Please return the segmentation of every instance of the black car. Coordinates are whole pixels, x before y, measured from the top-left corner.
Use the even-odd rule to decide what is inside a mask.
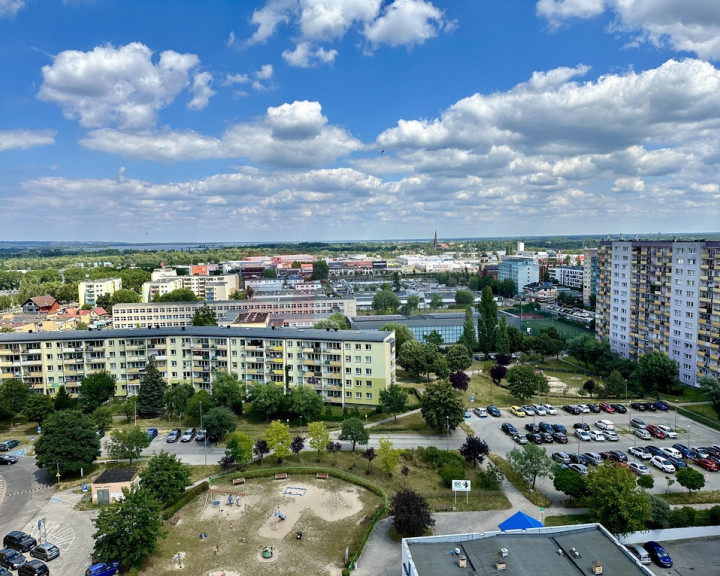
[[[545,432],[541,432],[540,435],[544,443],[553,443],[553,437],[551,433]]]
[[[553,428],[555,432],[559,432],[563,434],[566,434],[567,432],[566,428],[564,425],[560,424],[553,424]]]
[[[657,408],[653,402],[645,402],[643,405],[647,411],[656,412],[657,410]]]
[[[494,417],[498,417],[502,416],[500,411],[497,407],[492,405],[488,405],[487,408],[487,413]]]
[[[525,429],[529,432],[535,434],[540,432],[540,428],[539,425],[533,423],[529,423],[525,425]]]
[[[15,456],[10,455],[6,455],[2,454],[4,455],[0,455],[0,465],[10,465],[14,464],[18,462],[18,458]]]
[[[540,421],[542,422],[539,422],[539,428],[543,431],[548,433],[552,433],[554,430],[553,426],[549,423],[544,421]]]
[[[589,464],[589,459],[583,454],[579,454],[571,453],[573,454],[569,454],[569,456],[571,463],[587,465]]]
[[[26,559],[25,556],[16,550],[11,548],[5,548],[0,551],[0,567],[12,570],[16,570],[26,563]]]
[[[19,531],[13,531],[7,534],[6,534],[3,540],[3,548],[11,548],[24,553],[29,551],[37,545],[36,539],[26,533]]]
[[[168,435],[166,441],[168,443],[172,443],[177,442],[182,434],[182,430],[179,428],[174,428]]]
[[[501,431],[508,435],[513,435],[518,434],[518,432],[516,428],[515,428],[513,424],[506,422],[501,424]]]
[[[30,560],[20,568],[18,572],[18,576],[49,576],[50,572],[46,564],[39,560]]]
[[[616,409],[614,410],[618,413],[623,414],[627,413],[627,409],[624,405],[616,403],[614,403],[609,405]]]
[[[666,457],[666,454],[659,448],[653,445],[648,445],[644,447],[646,451],[651,453],[654,456],[660,456],[664,458]]]
[[[613,450],[611,451],[615,456],[615,458],[617,462],[627,462],[628,460],[627,455],[623,452],[619,450]]]
[[[601,409],[600,409],[599,405],[590,403],[592,404],[590,404],[587,405],[591,412],[594,413],[600,413]]]
[[[580,423],[575,423],[573,426],[574,429],[579,429],[587,431],[590,429],[589,425],[586,423],[582,422]]]
[[[543,437],[538,433],[528,433],[526,436],[529,442],[531,442],[538,445],[543,443]]]
[[[568,443],[568,439],[566,435],[564,433],[560,432],[555,432],[552,436],[554,441],[558,443],[564,444]]]
[[[579,415],[582,411],[578,406],[574,405],[563,405],[562,408],[565,411],[573,415]]]
[[[629,404],[631,408],[638,411],[643,412],[646,410],[644,403],[638,402],[633,402]]]

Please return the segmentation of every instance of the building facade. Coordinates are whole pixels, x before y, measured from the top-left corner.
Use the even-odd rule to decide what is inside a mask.
[[[327,402],[340,405],[374,406],[379,404],[380,392],[395,382],[395,332],[374,332],[255,328],[188,327],[135,330],[81,331],[27,334],[0,334],[0,379],[19,379],[37,393],[54,395],[61,384],[72,394],[77,394],[83,376],[101,371],[108,371],[117,381],[116,396],[136,395],[147,364],[152,359],[168,385],[191,381],[196,389],[209,389],[217,372],[231,372],[246,384],[267,383],[292,387],[302,385],[314,389]]]
[[[81,281],[78,285],[78,300],[81,306],[86,305],[96,306],[97,298],[104,295],[112,296],[117,291],[122,289],[122,278],[105,278],[103,279]]]
[[[516,293],[521,294],[525,286],[539,281],[539,266],[530,258],[511,258],[503,260],[499,263],[497,281],[501,282],[506,279],[510,279],[515,283]]]
[[[586,307],[591,305],[591,296],[596,295],[598,272],[598,249],[587,249],[584,251],[583,270],[583,282],[582,286],[583,290],[583,303]]]
[[[150,302],[154,299],[179,289],[187,289],[192,291],[198,299],[211,301],[220,300],[228,300],[231,294],[239,290],[240,286],[239,276],[234,274],[220,276],[164,276],[150,282],[144,283],[142,289],[143,302]]]
[[[584,270],[582,266],[555,266],[548,269],[550,278],[556,280],[560,285],[575,288],[582,288],[583,284]]]
[[[659,350],[678,363],[680,383],[696,386],[696,378],[701,375],[720,376],[719,348],[720,306],[720,242],[696,241],[610,241],[601,243],[598,252],[597,335],[608,340],[612,349],[625,357],[637,359],[650,350]]]

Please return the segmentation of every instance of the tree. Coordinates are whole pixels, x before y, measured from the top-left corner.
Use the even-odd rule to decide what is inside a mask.
[[[350,326],[349,322],[347,318],[342,312],[337,312],[330,315],[327,319],[332,322],[336,323],[340,330],[349,330]]]
[[[111,409],[107,406],[100,406],[91,414],[91,418],[97,429],[104,430],[111,426],[113,419],[113,413]]]
[[[338,438],[343,441],[348,440],[352,442],[352,451],[354,452],[356,444],[367,445],[369,439],[369,435],[361,419],[353,417],[345,420],[343,420],[340,434]]]
[[[602,523],[609,531],[615,534],[623,534],[644,529],[647,522],[651,517],[651,509],[649,500],[645,492],[637,487],[634,473],[627,468],[606,463],[597,467],[588,474],[587,481],[590,494],[587,501],[588,507],[588,514],[593,521]]]
[[[500,317],[499,324],[496,331],[495,338],[495,350],[498,355],[510,356],[511,352],[510,338],[508,332],[508,328],[505,315],[503,313]]]
[[[226,441],[226,455],[232,457],[235,462],[242,464],[251,460],[253,456],[253,441],[251,437],[242,432],[234,432],[229,435]]]
[[[668,392],[678,384],[678,364],[664,353],[657,350],[653,350],[642,355],[637,363],[636,376],[639,384],[647,393],[655,395],[659,392]]]
[[[290,448],[293,454],[295,454],[299,461],[299,453],[304,449],[305,441],[302,436],[298,435],[291,441]]]
[[[509,343],[510,349],[510,354],[513,354],[522,350],[523,346],[523,335],[521,331],[517,328],[513,326],[509,326],[507,329]]]
[[[290,454],[290,450],[291,438],[288,426],[279,420],[275,420],[271,422],[265,434],[265,438],[269,449],[274,452],[274,454],[277,458],[279,463]]]
[[[143,560],[156,550],[158,538],[162,536],[162,525],[161,506],[144,486],[143,488],[123,489],[123,499],[111,506],[102,508],[93,522],[96,530],[93,536],[95,540],[94,555],[99,561],[105,562],[118,561],[123,567],[140,566]]]
[[[79,473],[81,469],[89,469],[92,464],[101,454],[100,441],[96,434],[94,424],[90,417],[79,411],[63,410],[50,415],[45,420],[42,434],[35,445],[36,463],[38,467],[58,470],[62,475]]]
[[[651,512],[651,517],[647,524],[647,529],[665,529],[670,527],[670,522],[671,510],[669,504],[663,499],[648,493],[647,495],[650,502]],[[652,478],[652,476],[643,476],[639,478]]]
[[[125,459],[129,459],[131,466],[133,459],[138,459],[144,449],[150,445],[151,441],[146,432],[136,426],[126,429],[120,429],[112,431],[109,445],[107,449],[108,453],[111,458],[120,460]]]
[[[552,461],[548,455],[546,449],[537,445],[528,443],[522,447],[522,449],[515,448],[507,454],[507,458],[512,467],[534,488],[537,477],[546,477],[550,476],[552,469]]]
[[[415,295],[411,295],[407,297],[406,304],[402,308],[402,313],[408,315],[412,315],[412,312],[418,308],[420,303],[420,298]]]
[[[309,445],[317,451],[318,462],[320,459],[320,454],[323,449],[326,449],[330,442],[330,434],[324,422],[311,422],[308,426],[308,435],[310,438]]]
[[[267,420],[281,412],[284,405],[285,399],[283,388],[275,384],[257,384],[253,386],[251,390],[252,404],[252,411],[258,415],[264,416]]]
[[[499,364],[495,364],[490,370],[490,375],[494,384],[500,385],[502,379],[506,377],[508,370],[505,366]]]
[[[442,335],[436,330],[434,330],[424,336],[424,340],[426,343],[430,343],[440,347],[444,342]]]
[[[405,342],[414,340],[414,337],[411,331],[406,325],[395,322],[391,322],[383,325],[380,329],[380,331],[395,332],[395,351],[396,359],[399,355],[399,352]]]
[[[449,348],[446,355],[447,364],[450,372],[454,372],[467,370],[472,364],[472,353],[463,344],[456,344]]]
[[[201,419],[200,417],[201,407],[204,414],[212,408],[214,407],[214,403],[210,395],[207,390],[201,389],[196,392],[188,399],[186,403],[183,417],[186,419],[195,423],[199,423]]]
[[[475,436],[468,436],[459,451],[466,461],[472,463],[474,469],[477,464],[482,464],[486,456],[490,451],[486,442]]]
[[[76,405],[76,400],[70,396],[65,387],[66,386],[60,385],[54,399],[55,411],[68,410],[73,410]]]
[[[31,422],[35,422],[40,426],[45,418],[46,418],[55,411],[55,406],[53,400],[50,396],[43,394],[31,394],[26,401],[23,412],[27,420]]]
[[[244,385],[234,373],[224,372],[218,372],[215,376],[212,386],[212,400],[216,406],[226,408],[238,416],[243,414]]]
[[[705,485],[705,478],[703,474],[697,470],[687,467],[681,468],[676,472],[675,478],[680,485],[688,489],[689,494],[693,490],[701,490]]]
[[[619,371],[613,370],[604,380],[603,384],[604,388],[604,392],[606,396],[615,398],[619,397],[625,393],[627,389],[627,382],[620,373]]]
[[[138,413],[142,416],[146,416],[150,417],[162,414],[164,410],[164,399],[167,386],[156,366],[152,358],[146,364],[145,372],[141,378],[138,393]]]
[[[313,279],[315,280],[326,281],[329,276],[329,266],[326,260],[319,259],[314,261],[312,266],[313,270]]]
[[[147,282],[151,280],[151,273],[145,270],[138,268],[126,268],[119,271],[119,275],[122,280],[123,289],[128,289],[138,293],[141,291],[143,283]]]
[[[86,413],[92,413],[97,408],[115,395],[117,386],[115,378],[108,372],[105,370],[84,376],[79,387],[79,399],[82,410]]]
[[[28,386],[22,382],[16,379],[8,379],[0,384],[0,417],[10,417],[12,426],[12,420],[23,411],[25,404],[31,393]]]
[[[374,295],[372,303],[372,308],[375,313],[380,314],[392,314],[397,313],[397,311],[400,306],[400,299],[396,294],[389,290],[381,290]]]
[[[442,297],[438,294],[437,293],[432,296],[430,303],[430,308],[433,309],[439,309],[444,307],[443,301]]]
[[[330,441],[326,446],[326,451],[333,455],[333,461],[336,461],[335,455],[337,452],[341,451],[343,445],[339,442]]]
[[[203,305],[195,310],[192,320],[192,326],[217,326],[217,316],[214,310],[210,308],[205,301]]]
[[[270,449],[267,442],[264,438],[258,438],[255,442],[253,449],[253,455],[259,458],[259,463],[262,464],[264,456],[270,452]]]
[[[203,424],[208,436],[216,436],[221,439],[226,433],[235,431],[237,425],[236,418],[232,411],[224,407],[213,407],[204,414],[203,420]]]
[[[407,488],[403,488],[397,492],[392,498],[388,513],[393,519],[393,526],[398,534],[403,537],[413,537],[422,536],[429,529],[435,525],[435,520],[431,517],[430,508],[426,500],[419,494]]]
[[[428,385],[421,401],[421,413],[426,424],[440,433],[447,430],[448,424],[450,430],[454,430],[463,421],[465,409],[461,394],[454,389],[447,381],[440,381]]]
[[[381,466],[389,478],[393,471],[397,466],[400,456],[400,451],[393,448],[393,444],[389,438],[379,438],[379,448],[377,452]]]
[[[397,360],[411,377],[417,379],[423,374],[429,373],[430,367],[425,349],[421,343],[414,339],[405,342],[397,355]]]
[[[262,273],[262,278],[265,279],[275,279],[278,277],[277,270],[274,268],[265,268]]]
[[[473,291],[462,289],[458,289],[455,294],[455,301],[457,305],[465,307],[472,306],[474,305],[475,297]]]
[[[139,293],[133,290],[129,289],[120,289],[111,295],[109,299],[109,312],[115,304],[130,303],[138,303],[141,301],[141,297]],[[98,303],[99,305],[99,298]]]
[[[328,331],[331,330],[335,331],[340,329],[340,327],[335,321],[328,318],[324,318],[316,322],[312,327],[313,329],[317,329],[319,330],[324,329]]]
[[[482,292],[481,300],[478,307],[480,315],[478,322],[478,345],[481,351],[488,355],[495,347],[496,332],[498,321],[498,307],[494,299],[490,286],[486,286]]]
[[[191,468],[177,459],[176,455],[162,451],[150,459],[147,466],[140,474],[141,486],[151,494],[155,500],[159,502],[163,508],[176,501],[190,483]]]
[[[470,353],[477,349],[477,338],[475,328],[475,322],[473,316],[472,308],[468,307],[465,311],[465,316],[462,333],[458,339],[457,343],[463,345]]]
[[[588,489],[584,476],[566,467],[558,467],[555,472],[553,482],[555,489],[573,498],[580,498],[587,495]]]
[[[368,460],[368,472],[370,471],[371,463],[377,456],[377,454],[374,448],[373,447],[369,447],[362,453],[362,457]]]
[[[715,378],[708,376],[700,376],[697,381],[700,390],[708,399],[713,409],[720,419],[720,382]]]
[[[583,389],[589,393],[592,399],[592,395],[595,388],[595,382],[591,379],[588,380],[583,383]]]
[[[509,298],[515,296],[517,292],[517,288],[514,281],[511,279],[507,278],[498,283],[497,289],[499,294],[504,297]]]
[[[453,388],[463,392],[467,390],[470,382],[470,377],[466,373],[462,371],[458,371],[450,374],[449,380]]]
[[[301,386],[295,386],[290,393],[290,411],[297,416],[301,417],[303,421],[310,422],[319,419],[322,412],[323,405],[323,401],[320,395],[312,388]]]
[[[403,388],[394,383],[393,383],[385,390],[380,390],[379,400],[384,412],[390,413],[394,415],[394,419],[397,420],[397,414],[404,412],[408,401],[408,394]]]
[[[173,386],[166,391],[164,400],[166,405],[168,418],[177,418],[179,421],[185,413],[190,399],[195,393],[195,389],[191,383],[180,383]],[[134,406],[128,406],[125,413],[129,420],[128,412],[131,417],[133,412],[131,410],[137,409],[136,402]]]
[[[521,404],[526,402],[536,394],[547,391],[547,381],[543,375],[535,372],[534,368],[529,365],[520,365],[510,368],[507,373],[508,388],[510,392]]]
[[[156,302],[195,302],[199,300],[192,290],[184,288],[180,288],[158,297],[153,300]]]
[[[637,485],[642,488],[646,490],[651,490],[654,486],[654,478],[650,475],[642,475],[637,478]]]

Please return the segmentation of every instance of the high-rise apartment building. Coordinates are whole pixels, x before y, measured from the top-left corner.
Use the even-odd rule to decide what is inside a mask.
[[[533,258],[519,257],[505,257],[500,263],[498,267],[498,283],[506,279],[511,279],[515,284],[517,294],[522,293],[525,286],[539,281],[539,267],[537,263],[533,262]]]
[[[587,249],[584,251],[582,285],[583,291],[583,304],[586,306],[590,306],[591,302],[591,296],[596,294],[597,287],[598,267],[598,249]]]
[[[678,363],[680,383],[694,386],[699,375],[719,376],[720,320],[720,242],[699,241],[608,241],[601,243],[598,252],[597,317],[597,335],[609,341],[611,349],[625,357],[635,359],[652,350],[660,350]]]
[[[108,295],[112,296],[116,291],[122,289],[122,278],[105,278],[103,279],[83,281],[78,283],[78,294],[80,306],[85,305],[96,306],[97,298],[104,295]]]

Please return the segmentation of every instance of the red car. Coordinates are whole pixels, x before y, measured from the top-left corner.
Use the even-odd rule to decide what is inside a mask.
[[[599,408],[603,411],[607,413],[615,413],[615,409],[609,404],[604,402],[599,404]]]
[[[709,471],[713,471],[714,472],[720,470],[720,466],[712,460],[698,456],[698,457],[694,458],[693,462],[697,465]]]
[[[667,438],[667,434],[661,429],[654,425],[649,425],[645,428],[650,434],[656,438],[661,439]]]

